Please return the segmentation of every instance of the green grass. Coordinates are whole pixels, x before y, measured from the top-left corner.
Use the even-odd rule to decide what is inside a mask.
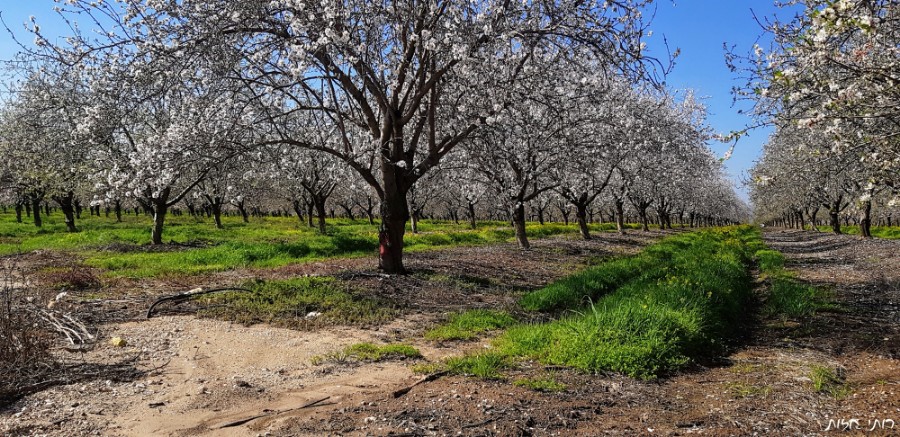
[[[207,307],[198,313],[203,316],[212,317],[247,324],[265,323],[283,327],[298,328],[327,324],[358,325],[364,326],[384,322],[391,319],[397,314],[397,310],[387,302],[355,296],[336,280],[328,277],[310,277],[278,281],[256,281],[245,285],[252,293],[241,292],[212,294],[197,298]]]
[[[820,310],[838,308],[831,303],[832,295],[822,288],[802,283],[795,279],[793,273],[785,269],[785,258],[780,252],[769,249],[757,250],[754,256],[758,265],[769,286],[762,310],[764,317],[798,318],[811,316]]]
[[[318,365],[325,362],[344,363],[351,361],[362,362],[377,362],[389,360],[400,360],[421,358],[422,356],[419,350],[412,346],[404,344],[389,344],[380,346],[370,343],[364,342],[351,345],[340,351],[312,357],[311,361],[313,365]]]
[[[900,226],[894,226],[890,227],[884,226],[873,226],[871,229],[872,236],[877,238],[888,239],[900,239]],[[860,231],[858,226],[842,226],[842,232],[853,235],[859,235]]]
[[[568,276],[541,289],[527,294],[520,300],[520,304],[525,310],[534,311],[552,312],[580,307],[587,305],[604,295],[614,290],[620,285],[642,274],[654,261],[653,257],[642,254],[637,256],[624,258],[606,262],[597,266],[591,267],[575,275]]]
[[[555,378],[548,376],[549,377],[526,378],[520,379],[513,381],[513,385],[530,389],[536,391],[552,393],[553,392],[560,392],[565,390],[567,386],[555,380]]]
[[[258,268],[271,268],[297,263],[340,257],[374,256],[377,250],[377,226],[370,225],[367,220],[328,219],[328,233],[323,235],[299,222],[296,217],[278,217],[252,218],[249,224],[234,216],[223,217],[224,229],[215,229],[211,219],[169,215],[163,237],[167,245],[158,248],[150,247],[150,217],[125,215],[122,223],[116,223],[114,218],[84,216],[77,224],[81,232],[66,234],[62,214],[57,212],[45,218],[45,226],[37,229],[26,219],[26,223],[16,224],[13,213],[0,214],[0,256],[21,252],[48,250],[65,252],[80,260],[87,266],[99,269],[107,277],[141,278],[196,275],[245,267]],[[405,249],[410,252],[429,250],[461,245],[479,245],[513,241],[514,232],[506,222],[481,222],[476,230],[469,229],[465,223],[457,225],[452,222],[424,220],[419,223],[419,234],[406,233]],[[541,238],[559,235],[576,235],[578,231],[575,225],[528,223],[527,230],[530,237]],[[611,224],[592,224],[591,231],[602,232],[614,229]]]
[[[761,271],[769,273],[777,272],[784,269],[785,260],[784,255],[777,251],[769,249],[764,249],[756,252],[754,256],[757,260],[758,265]]]
[[[419,350],[412,346],[404,344],[390,344],[379,346],[369,343],[359,343],[350,346],[344,351],[347,355],[361,361],[382,361],[388,359],[402,359],[419,358],[422,356]]]
[[[766,385],[761,386],[739,382],[731,382],[726,384],[726,388],[733,398],[740,399],[759,396],[766,397],[772,392],[772,388]]]
[[[451,358],[445,362],[446,368],[450,373],[460,375],[471,376],[484,379],[503,379],[502,371],[512,367],[510,359],[506,356],[496,353],[487,352],[478,354]]]
[[[575,313],[553,322],[512,327],[494,341],[497,352],[505,356],[536,359],[546,364],[568,366],[587,372],[612,371],[643,379],[650,379],[676,370],[691,362],[724,352],[728,341],[739,333],[746,310],[752,298],[749,269],[753,253],[762,247],[758,231],[748,226],[715,230],[710,230],[671,237],[645,249],[639,256],[641,271],[622,275],[625,279],[622,283],[609,285],[591,305],[581,304],[581,299],[565,298],[545,307],[556,309],[566,304],[574,306]],[[595,292],[584,285],[589,282],[568,278],[553,285],[564,288],[570,283],[577,287],[569,296]],[[594,276],[603,266],[576,275]]]
[[[833,308],[835,305],[829,304],[832,294],[821,288],[810,285],[802,284],[790,278],[774,277],[770,281],[770,289],[763,310],[764,315],[771,317],[798,318],[812,316],[819,310]]]
[[[425,338],[429,340],[441,341],[460,340],[470,340],[475,338],[480,334],[488,331],[495,330],[511,326],[517,322],[514,318],[506,312],[493,310],[479,309],[458,313],[452,314],[447,322],[425,333]]]
[[[812,382],[813,388],[817,393],[823,393],[828,394],[836,399],[841,399],[850,394],[852,390],[843,377],[830,368],[824,366],[816,365],[811,368],[809,376]]]

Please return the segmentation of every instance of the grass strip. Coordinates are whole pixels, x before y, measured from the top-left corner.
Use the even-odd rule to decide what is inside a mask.
[[[300,328],[333,324],[365,326],[390,320],[397,314],[397,310],[387,302],[357,296],[351,293],[336,279],[328,277],[306,277],[286,280],[264,281],[254,281],[242,286],[253,291],[252,293],[222,293],[198,298],[208,307],[198,313],[202,316],[216,318],[250,325],[260,323],[266,323],[275,326],[291,328]]]
[[[546,364],[568,366],[587,372],[612,371],[643,379],[650,379],[676,370],[691,362],[714,356],[724,351],[729,340],[737,335],[752,297],[750,268],[753,254],[764,247],[757,230],[750,225],[702,231],[670,237],[648,248],[623,265],[621,260],[612,261],[613,267],[599,266],[558,282],[543,290],[544,295],[564,296],[550,299],[526,298],[522,302],[550,302],[538,307],[542,309],[573,309],[572,314],[553,322],[512,327],[494,341],[494,355],[507,358],[516,357],[532,358]],[[595,302],[585,306],[581,299],[589,294]]]
[[[800,282],[794,278],[792,273],[785,269],[785,259],[782,253],[769,249],[755,251],[754,257],[757,261],[761,273],[768,283],[768,293],[762,308],[762,312],[765,317],[796,318],[806,317],[814,315],[817,311],[825,309],[837,309],[835,305],[831,303],[832,295],[827,290]]]
[[[489,331],[505,328],[514,325],[517,320],[506,312],[483,309],[476,309],[464,312],[452,314],[447,322],[425,333],[425,338],[429,340],[441,341],[460,340],[470,340],[475,338],[480,334]]]

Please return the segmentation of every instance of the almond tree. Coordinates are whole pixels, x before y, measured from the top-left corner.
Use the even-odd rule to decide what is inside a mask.
[[[859,170],[845,187],[830,189],[828,207],[833,231],[840,231],[839,213],[857,202],[863,235],[869,235],[867,223],[871,222],[871,197],[878,192],[888,192],[900,182],[900,155],[896,146],[897,141],[900,71],[897,60],[900,53],[900,6],[893,0],[798,0],[804,11],[789,22],[772,22],[767,28],[774,41],[770,47],[754,47],[754,53],[744,59],[732,56],[733,66],[749,73],[748,83],[741,91],[742,95],[757,100],[756,112],[762,123],[773,124],[786,131],[801,128],[801,133],[789,135],[801,137],[822,137],[823,141],[813,147],[789,153],[774,153],[794,161],[780,166],[767,164],[759,173],[767,187],[759,192],[768,199],[781,180],[795,178],[804,164],[811,173],[831,174],[834,168],[853,167]],[[809,203],[802,200],[787,202],[795,209],[789,216],[797,216],[797,204]]]
[[[48,198],[56,202],[63,213],[68,232],[78,232],[75,223],[78,206],[76,195],[88,170],[87,147],[73,134],[76,130],[85,97],[85,91],[79,80],[69,75],[60,74],[52,64],[41,64],[31,69],[0,115],[0,154],[7,178],[5,185],[17,192],[22,199],[30,203],[34,222],[37,227],[42,227],[41,203]]]
[[[359,0],[341,2],[299,3],[285,0],[236,2],[231,0],[185,1],[126,0],[115,4],[101,0],[69,0],[67,10],[81,12],[110,28],[98,38],[77,38],[70,47],[56,47],[54,51],[73,61],[91,53],[125,45],[135,47],[146,59],[181,59],[187,66],[201,58],[239,56],[231,72],[268,107],[269,142],[319,150],[343,160],[371,186],[381,199],[380,267],[390,273],[403,272],[403,237],[409,216],[407,194],[414,184],[458,145],[513,102],[506,91],[520,79],[538,51],[552,49],[573,53],[584,63],[594,62],[632,74],[639,73],[648,62],[641,54],[644,29],[640,11],[650,0],[565,0],[553,2],[455,1],[374,2]],[[339,140],[325,147],[314,144],[282,122],[300,110],[325,113],[339,132]]]

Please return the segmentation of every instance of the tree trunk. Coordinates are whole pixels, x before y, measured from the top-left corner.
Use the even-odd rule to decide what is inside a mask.
[[[615,199],[615,216],[617,232],[622,235],[626,234],[624,222],[624,199]]]
[[[374,206],[371,197],[367,196],[367,205],[366,212],[369,222],[370,226],[375,224],[374,219]]]
[[[244,223],[249,223],[249,216],[247,210],[246,210],[244,201],[241,201],[236,204],[236,206],[241,216]],[[295,211],[296,213],[296,208]]]
[[[863,214],[859,224],[860,230],[861,235],[866,238],[872,238],[871,229],[871,209],[872,207],[871,200],[866,200],[863,204],[862,210]]]
[[[513,223],[515,231],[515,235],[520,248],[525,250],[530,249],[530,244],[527,237],[525,215],[525,205],[521,202],[517,202],[513,212]]]
[[[813,208],[809,214],[810,224],[811,228],[816,232],[820,232],[820,229],[818,227],[817,219],[817,215],[819,210],[819,208]]]
[[[75,225],[74,192],[69,191],[63,195],[54,195],[52,199],[59,204],[64,216],[65,223],[67,228],[67,232],[74,233],[78,231]]]
[[[292,202],[292,207],[301,224],[301,226],[304,222],[304,218],[303,209],[299,200],[295,200],[293,201]]]
[[[339,206],[344,210],[344,212],[348,219],[353,220],[355,220],[355,216],[352,210],[352,207],[350,207],[344,204],[340,204]]]
[[[310,201],[306,202],[304,203],[306,203],[307,215],[307,223],[308,227],[313,228],[315,227],[314,220],[314,203]]]
[[[114,209],[117,221],[117,222],[121,223],[122,221],[122,210],[121,203],[119,200],[115,200],[114,203]]]
[[[411,232],[414,234],[418,234],[418,227],[419,217],[418,213],[414,212],[411,215]]]
[[[16,201],[15,208],[16,222],[18,223],[22,223],[22,215],[23,207],[22,203]]]
[[[318,218],[318,229],[320,233],[325,234],[327,230],[326,227],[326,215],[325,200],[316,200],[315,205]]]
[[[646,211],[646,207],[643,207],[638,209],[639,216],[642,226],[642,230],[645,231],[649,231],[649,220]]]
[[[33,217],[33,222],[36,227],[42,227],[41,208],[41,198],[37,196],[32,196],[31,200]]]
[[[840,199],[832,203],[829,210],[830,223],[832,228],[833,233],[837,234],[841,234],[841,227],[839,215]]]
[[[590,240],[591,238],[590,233],[587,222],[587,206],[584,202],[580,202],[575,204],[576,208],[576,217],[579,227],[581,235],[584,240]]]
[[[168,208],[165,201],[159,201],[157,200],[154,205],[153,212],[153,226],[151,234],[151,244],[155,245],[159,245],[163,244],[162,236],[163,232],[165,219]]]
[[[475,230],[477,227],[475,209],[475,204],[471,202],[467,202],[468,217],[469,221],[469,225],[472,230]]]
[[[394,184],[388,184],[385,193],[385,198],[382,202],[381,211],[381,224],[379,232],[379,269],[391,274],[401,274],[406,273],[403,263],[403,251],[406,223],[410,216],[405,192],[401,190]]]
[[[210,208],[215,222],[216,229],[224,229],[221,218],[222,212],[222,205],[220,199],[216,199],[216,201],[210,204]]]

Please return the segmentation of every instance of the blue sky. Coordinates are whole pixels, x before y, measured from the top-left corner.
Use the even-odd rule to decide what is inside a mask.
[[[773,0],[678,0],[674,2],[663,0],[656,3],[656,14],[650,26],[654,33],[648,43],[650,55],[665,56],[664,36],[671,50],[682,49],[672,73],[667,78],[667,84],[673,88],[691,88],[695,90],[695,95],[703,98],[709,112],[708,122],[717,132],[725,134],[742,129],[753,122],[747,115],[737,113],[742,109],[746,111],[751,108],[748,102],[733,103],[732,87],[742,85],[726,65],[723,45],[734,46],[739,54],[747,54],[763,34],[763,30],[754,18],[754,13],[760,20],[777,15],[784,20],[792,17],[792,11],[775,7]],[[745,173],[759,156],[763,145],[770,133],[771,129],[756,129],[738,142],[732,157],[726,164],[727,169],[742,196],[746,200],[746,189],[740,185],[741,175]],[[712,142],[711,147],[722,157],[731,145]]]
[[[739,109],[748,109],[746,102],[733,106],[731,88],[739,84],[725,65],[723,44],[736,45],[739,52],[747,52],[763,32],[752,16],[754,11],[759,18],[778,14],[785,18],[789,13],[774,6],[771,0],[657,0],[656,13],[651,26],[654,34],[649,41],[650,55],[665,57],[664,35],[671,49],[680,48],[681,53],[674,70],[667,78],[667,84],[674,88],[693,88],[698,97],[703,97],[709,111],[709,123],[718,133],[726,133],[743,128],[751,122],[748,117],[738,113]],[[52,9],[57,4],[50,0],[32,0],[24,1],[0,0],[2,16],[7,25],[23,38],[25,44],[32,40],[22,29],[22,25],[33,14],[44,30],[51,36],[62,32],[59,21]],[[732,158],[725,163],[729,173],[737,184],[741,175],[752,166],[770,132],[767,128],[753,131],[739,142]],[[0,59],[9,59],[19,49],[5,31],[0,36]],[[716,143],[710,145],[721,157],[730,145]],[[746,191],[738,184],[739,190],[746,199]]]

